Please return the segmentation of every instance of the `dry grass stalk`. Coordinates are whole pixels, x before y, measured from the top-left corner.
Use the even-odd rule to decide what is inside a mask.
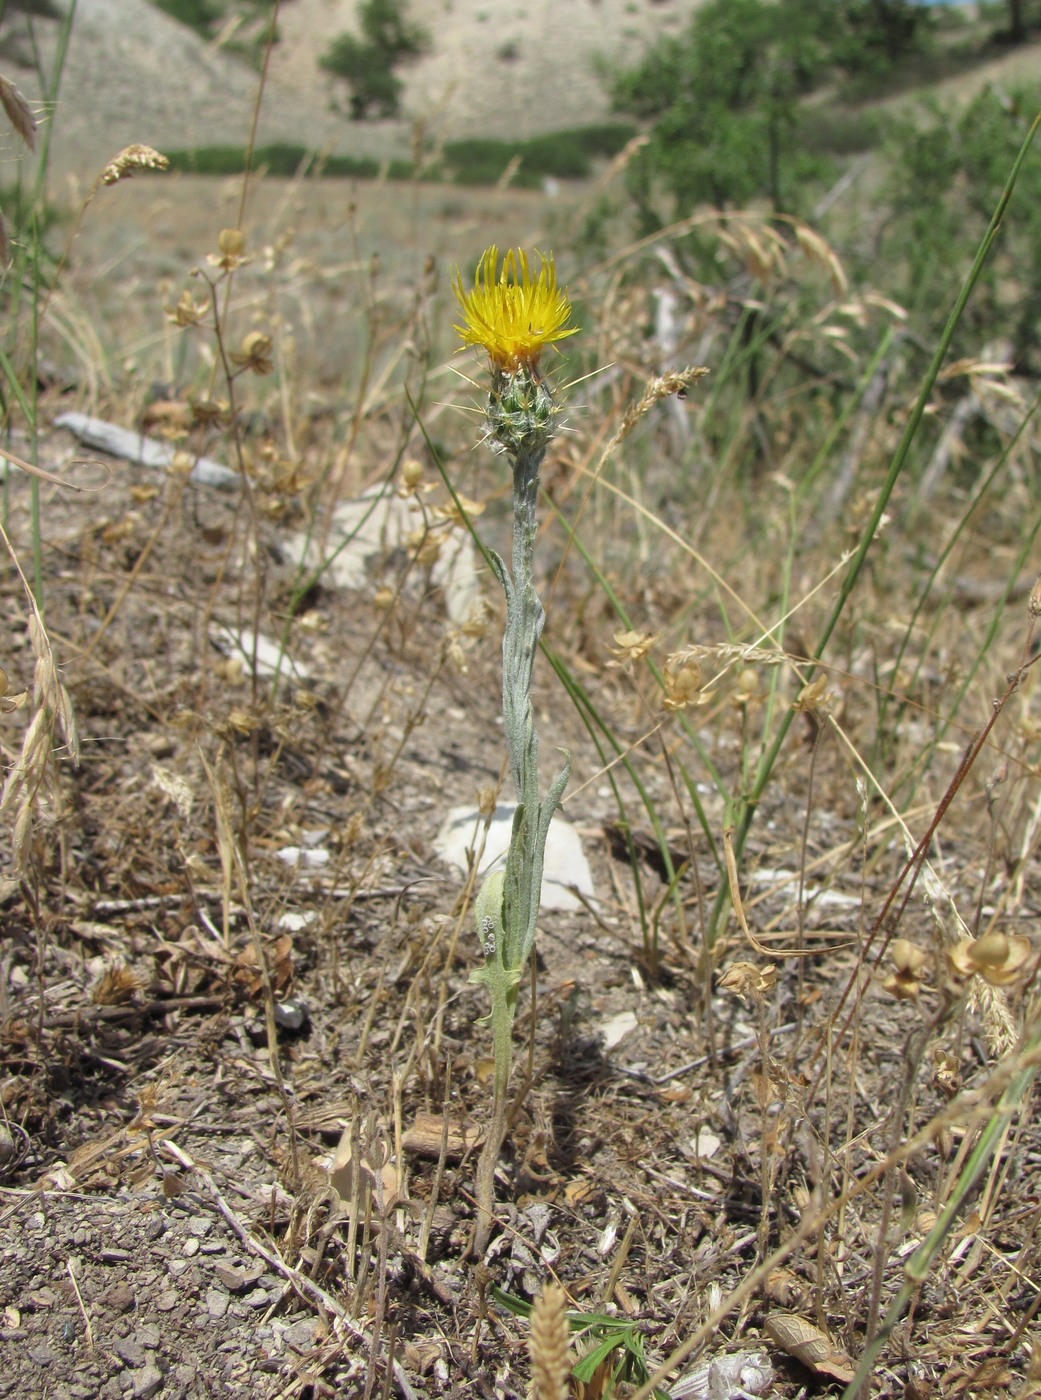
[[[571,1363],[566,1295],[563,1289],[554,1283],[547,1283],[532,1308],[528,1348],[532,1363],[532,1377],[529,1392],[530,1400],[568,1400]]]
[[[13,811],[12,855],[15,868],[25,875],[28,868],[28,843],[32,831],[34,809],[39,815],[47,798],[54,809],[58,804],[55,757],[56,745],[61,742],[74,763],[78,762],[79,750],[71,698],[60,678],[43,620],[7,535],[0,526],[0,533],[21,579],[29,610],[27,629],[36,659],[31,702],[32,716],[23,736],[19,753],[10,764],[0,795],[0,815]]]

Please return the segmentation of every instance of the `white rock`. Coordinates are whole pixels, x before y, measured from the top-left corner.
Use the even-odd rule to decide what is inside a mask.
[[[574,828],[563,817],[555,816],[550,822],[540,904],[543,909],[578,910],[584,905],[568,887],[574,887],[589,901],[595,897],[591,871]],[[435,841],[435,849],[442,859],[464,872],[467,868],[466,850],[479,842],[484,821],[474,807],[458,807],[451,809]],[[482,877],[504,858],[509,846],[515,804],[502,804],[497,809],[488,832],[479,873]]]

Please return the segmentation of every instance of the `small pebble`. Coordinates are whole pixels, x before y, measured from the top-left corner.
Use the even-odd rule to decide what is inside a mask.
[[[126,1282],[120,1282],[115,1284],[105,1295],[108,1306],[114,1311],[122,1313],[128,1311],[133,1308],[135,1301],[135,1293]]]
[[[210,1317],[219,1320],[226,1315],[229,1305],[229,1298],[227,1293],[222,1289],[210,1287],[206,1293],[206,1306]]]
[[[145,1349],[135,1337],[116,1339],[113,1345],[113,1349],[120,1358],[131,1368],[143,1367],[148,1360]]]
[[[163,1373],[153,1362],[133,1372],[133,1388],[132,1393],[135,1400],[150,1400],[159,1390],[163,1384]]]

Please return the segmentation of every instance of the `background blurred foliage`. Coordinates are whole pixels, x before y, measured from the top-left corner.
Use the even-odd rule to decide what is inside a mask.
[[[615,109],[647,124],[650,140],[627,167],[627,191],[640,233],[651,233],[708,205],[722,211],[762,206],[816,222],[842,252],[855,277],[908,306],[913,332],[927,339],[941,327],[981,238],[1036,107],[1037,93],[985,90],[960,110],[933,100],[903,107],[865,102],[901,84],[920,85],[923,70],[957,71],[979,61],[1008,39],[1009,7],[996,5],[971,31],[961,11],[948,15],[900,0],[779,0],[712,0],[696,12],[683,36],[664,39],[630,69],[610,74]],[[962,353],[976,353],[983,333],[1021,368],[1039,370],[1036,308],[1041,282],[1041,160],[1034,156],[1024,169],[1012,216],[958,336]],[[691,232],[679,249],[691,274],[709,283],[718,275],[718,245]]]

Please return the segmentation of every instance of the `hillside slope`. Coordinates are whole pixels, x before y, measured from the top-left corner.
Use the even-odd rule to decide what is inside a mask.
[[[605,119],[609,107],[593,66],[598,57],[620,62],[660,35],[681,28],[699,0],[531,0],[512,8],[484,0],[413,0],[410,13],[431,34],[431,53],[401,74],[407,82],[402,121],[352,124],[335,107],[346,94],[316,63],[334,36],[355,25],[354,0],[286,0],[279,15],[280,41],[272,57],[259,128],[260,141],[290,140],[341,153],[381,157],[409,154],[413,122],[419,118],[433,140],[476,134],[524,136]],[[88,179],[120,148],[135,141],[167,148],[214,144],[245,144],[250,128],[259,79],[244,62],[198,37],[144,0],[78,0],[74,28],[53,120],[53,165]],[[42,98],[33,74],[16,64],[25,17],[14,15],[5,23],[3,69],[34,102]],[[53,54],[56,24],[35,22],[44,54]]]
[[[401,120],[354,124],[342,114],[347,92],[317,65],[335,35],[356,27],[357,0],[283,0],[278,19],[279,42],[272,54],[258,130],[260,142],[283,140],[342,154],[382,158],[410,155],[415,123],[422,121],[425,139],[432,141],[477,135],[522,137],[602,120],[611,115],[597,65],[629,63],[656,37],[681,31],[702,0],[521,0],[508,7],[499,0],[410,0],[410,14],[431,36],[430,53],[402,73],[406,86]],[[75,22],[53,120],[51,166],[89,183],[108,159],[131,141],[163,149],[220,144],[242,146],[249,136],[260,78],[244,61],[169,18],[148,0],[77,0]],[[989,81],[1007,85],[1033,81],[1041,67],[1041,44],[1009,52],[932,89],[939,97],[965,98]],[[0,29],[0,68],[36,103],[43,101],[35,75],[17,61],[30,52],[24,15],[11,11]],[[45,56],[53,56],[58,25],[36,20],[36,34]]]

